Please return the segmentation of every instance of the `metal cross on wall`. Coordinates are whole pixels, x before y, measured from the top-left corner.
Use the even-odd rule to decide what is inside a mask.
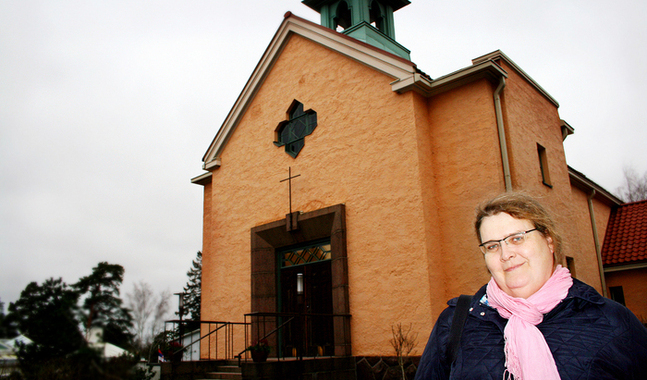
[[[279,182],[283,182],[288,181],[289,185],[289,211],[291,215],[292,213],[292,204],[291,199],[292,201],[291,194],[291,180],[300,176],[300,174],[293,176],[291,174],[291,167],[289,167],[289,174],[288,178],[282,180]]]

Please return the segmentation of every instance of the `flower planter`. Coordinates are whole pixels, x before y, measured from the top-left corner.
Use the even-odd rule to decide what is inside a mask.
[[[265,362],[267,359],[269,353],[267,351],[263,350],[251,350],[251,355],[254,362]]]

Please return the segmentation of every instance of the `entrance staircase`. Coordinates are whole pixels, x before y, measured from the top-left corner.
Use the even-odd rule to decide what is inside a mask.
[[[170,354],[172,358],[181,358],[178,354],[201,359],[176,362],[161,363],[161,380],[193,379],[198,380],[220,379],[225,380],[237,380],[262,378],[280,380],[310,378],[315,378],[320,374],[325,378],[339,380],[356,380],[356,364],[354,358],[348,355],[334,356],[332,350],[333,345],[328,343],[330,353],[322,346],[317,346],[309,332],[322,325],[330,327],[339,325],[343,330],[344,338],[338,348],[347,350],[350,346],[342,343],[350,341],[349,329],[350,323],[350,314],[276,313],[272,312],[245,314],[245,322],[189,321],[166,321],[183,327],[183,323],[200,323],[200,330],[194,330],[189,334],[182,334],[183,328],[174,328],[168,331],[179,331],[181,349]],[[278,353],[283,352],[279,343],[281,331],[293,332],[296,340],[292,345],[293,356],[275,358],[263,363],[254,363],[250,360],[247,348],[255,342],[265,342]],[[318,348],[313,356],[304,360],[303,355],[295,356],[296,353],[311,352],[313,347]],[[331,323],[336,318],[341,318],[342,323],[336,324]],[[197,339],[193,336],[199,334]]]
[[[208,380],[212,379],[231,380],[242,380],[242,372],[241,367],[238,366],[238,362],[234,360],[230,361],[225,361],[221,364],[217,366],[211,371],[204,374],[201,379],[196,380]]]

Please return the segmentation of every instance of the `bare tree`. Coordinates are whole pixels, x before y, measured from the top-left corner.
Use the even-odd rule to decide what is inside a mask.
[[[642,177],[639,175],[633,167],[624,167],[623,171],[624,175],[624,184],[615,190],[619,195],[620,198],[626,202],[635,202],[647,199],[647,172],[644,173]]]
[[[128,304],[132,312],[133,318],[133,323],[135,339],[135,344],[140,347],[143,345],[145,339],[144,335],[146,331],[146,326],[151,314],[153,310],[154,294],[152,288],[146,283],[142,281],[138,283],[134,283],[133,292],[127,294]]]
[[[170,302],[171,294],[169,290],[165,290],[159,294],[159,299],[155,306],[154,314],[150,326],[150,333],[151,341],[156,336],[162,331],[164,326],[164,322],[170,310]]]
[[[161,331],[165,317],[168,315],[170,308],[170,294],[169,290],[163,291],[156,295],[150,285],[143,281],[134,284],[132,293],[127,294],[128,304],[132,311],[133,321],[133,326],[135,337],[135,344],[141,349],[151,343],[153,338]]]
[[[417,333],[412,332],[412,327],[410,324],[407,329],[402,327],[401,322],[396,325],[391,325],[393,338],[390,341],[395,351],[401,371],[402,379],[406,379],[406,375],[404,365],[407,358],[417,344]]]

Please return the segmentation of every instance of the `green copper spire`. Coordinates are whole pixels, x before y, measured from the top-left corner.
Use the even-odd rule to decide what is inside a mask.
[[[410,51],[395,41],[395,31],[393,13],[399,9],[409,4],[410,0],[303,0],[302,3],[321,14],[321,25],[330,28],[404,58],[410,60]]]

